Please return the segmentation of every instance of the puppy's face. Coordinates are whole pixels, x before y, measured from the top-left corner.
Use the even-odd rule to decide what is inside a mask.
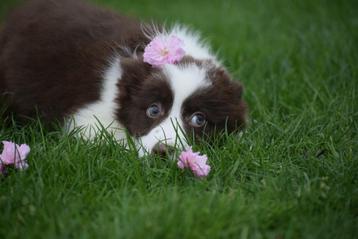
[[[245,125],[245,104],[242,99],[242,86],[237,82],[232,81],[224,69],[216,66],[210,61],[200,61],[186,56],[182,61],[174,65],[166,65],[162,68],[155,68],[145,63],[140,59],[126,59],[122,61],[123,75],[118,84],[119,92],[117,118],[122,125],[127,128],[130,134],[135,137],[142,155],[146,152],[160,152],[169,146],[187,146],[186,135],[194,135],[198,139],[225,130],[232,132]]]

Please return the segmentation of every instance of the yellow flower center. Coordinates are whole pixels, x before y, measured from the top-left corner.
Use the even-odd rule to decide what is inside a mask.
[[[167,48],[163,48],[160,53],[161,53],[162,56],[167,56],[169,54],[169,50]]]

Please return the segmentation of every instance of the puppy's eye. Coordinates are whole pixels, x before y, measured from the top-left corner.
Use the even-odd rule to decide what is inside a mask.
[[[204,114],[200,112],[197,112],[193,114],[190,119],[190,125],[194,127],[201,127],[205,125],[206,121],[205,115]]]
[[[149,118],[157,118],[163,114],[163,112],[162,107],[160,103],[154,103],[147,109],[146,113]]]

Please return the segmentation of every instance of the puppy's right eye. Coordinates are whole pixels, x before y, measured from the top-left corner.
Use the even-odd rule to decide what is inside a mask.
[[[163,115],[164,111],[163,113],[162,107],[160,103],[154,103],[147,109],[146,113],[149,118],[153,118],[154,119],[159,117]]]
[[[204,114],[200,112],[197,112],[193,114],[190,119],[190,124],[193,128],[194,127],[198,128],[204,126],[206,123],[207,122]]]

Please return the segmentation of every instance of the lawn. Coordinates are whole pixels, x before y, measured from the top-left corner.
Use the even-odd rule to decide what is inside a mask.
[[[154,0],[119,1],[115,0],[96,0],[100,4],[143,19],[185,23],[201,31],[221,57],[234,76],[245,84],[245,97],[250,109],[250,126],[240,135],[223,136],[224,143],[210,146],[203,143],[194,147],[209,156],[212,171],[207,179],[198,180],[189,173],[180,171],[174,161],[164,160],[152,156],[139,160],[133,151],[126,151],[110,138],[90,143],[78,140],[60,131],[47,131],[36,121],[30,125],[7,127],[0,121],[0,140],[7,139],[28,143],[32,149],[29,159],[30,168],[23,172],[11,171],[7,177],[0,178],[0,238],[276,238],[355,238],[358,233],[358,96],[358,5],[355,1],[303,0],[286,1],[230,0],[184,0],[176,1]],[[0,10],[1,18],[15,1],[1,0]]]

